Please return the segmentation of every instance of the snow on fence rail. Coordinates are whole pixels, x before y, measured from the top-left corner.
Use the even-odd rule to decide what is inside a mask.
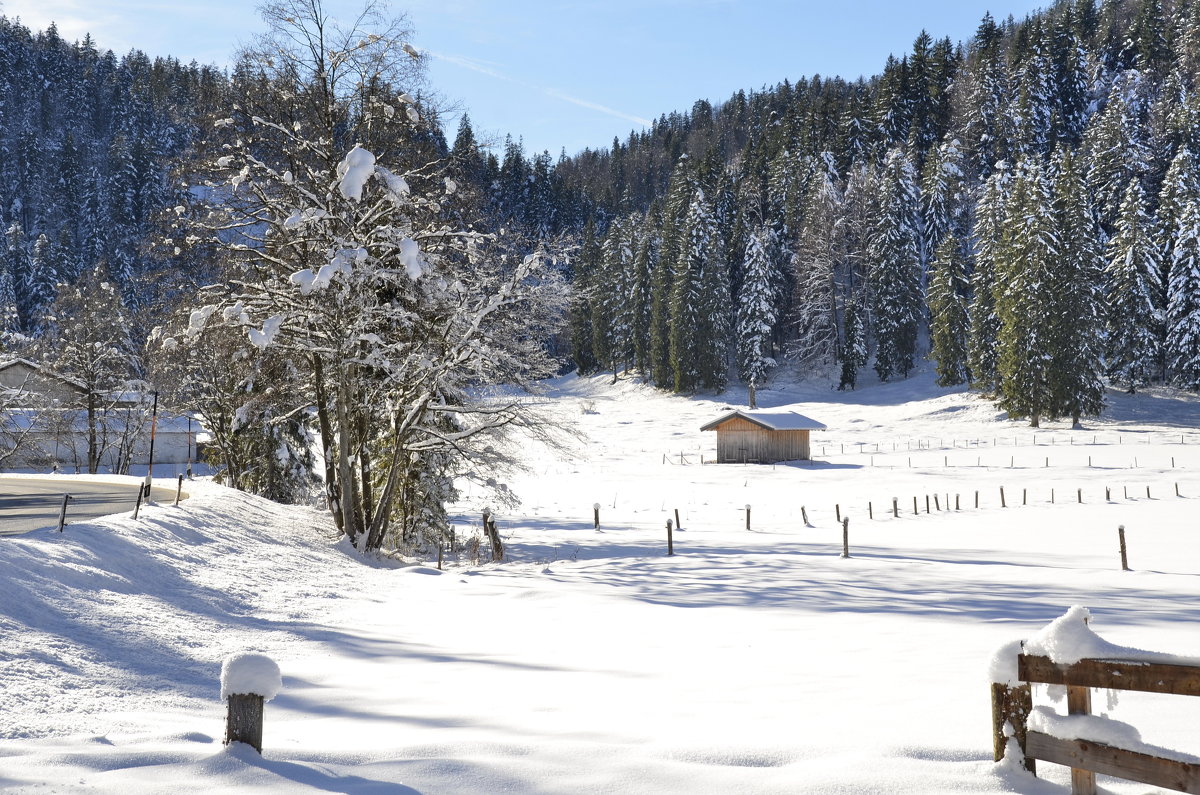
[[[1036,774],[1036,759],[1070,767],[1073,795],[1096,795],[1095,773],[1099,773],[1185,793],[1200,793],[1200,758],[1142,743],[1134,726],[1091,714],[1091,688],[1200,696],[1200,660],[1116,646],[1098,637],[1087,626],[1088,610],[1075,606],[1032,639],[1003,647],[992,661],[992,719],[994,758],[998,762],[1007,757]],[[1066,686],[1068,715],[1059,715],[1048,707],[1032,705],[1032,684]]]

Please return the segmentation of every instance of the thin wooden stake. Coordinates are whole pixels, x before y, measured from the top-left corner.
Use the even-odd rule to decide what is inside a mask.
[[[139,483],[138,489],[138,493],[132,518],[137,521],[143,499],[144,491],[141,485]]]
[[[956,493],[955,498],[955,511],[960,511],[960,495]]]
[[[668,549],[668,556],[673,556],[673,526],[672,521],[669,517],[666,522]]]
[[[974,506],[977,510],[979,507],[979,491],[977,490],[976,489],[975,494]]]
[[[1151,494],[1150,487],[1151,486],[1147,485],[1146,490],[1146,495],[1147,499],[1151,499]]]
[[[1081,488],[1077,488],[1077,500],[1079,504],[1082,504],[1082,490]]]
[[[803,522],[806,527],[811,527],[805,506],[801,505],[801,513]]]
[[[1175,490],[1175,495],[1176,497],[1180,497],[1178,482],[1175,482],[1174,486]]]
[[[913,501],[913,515],[919,515],[918,504],[918,499],[914,494]]]
[[[898,518],[899,515],[898,510],[898,498],[893,497],[893,512],[894,518]]]
[[[71,501],[71,495],[66,494],[62,496],[62,507],[59,511],[59,532],[61,533],[67,522],[67,503]],[[1178,492],[1178,486],[1174,489]]]
[[[1051,503],[1054,504],[1055,502],[1055,489],[1051,487]]]
[[[1027,488],[1022,488],[1022,505],[1027,505]]]
[[[751,530],[751,508],[750,504],[746,504],[745,509],[745,526],[747,531]]]
[[[840,504],[835,504],[835,511],[836,521],[840,522],[842,518],[840,510]]]
[[[179,503],[181,498],[182,483],[183,483],[184,476],[182,473],[178,475],[177,492],[174,504],[177,507]]]
[[[1005,491],[1003,485],[1000,488],[1000,493],[1002,508],[1006,507]]]
[[[843,547],[842,558],[849,558],[850,556],[849,550],[848,533],[849,517],[845,517],[842,521],[843,535]]]
[[[593,504],[594,512],[594,529],[599,530],[600,526],[600,505],[598,502]]]
[[[939,496],[936,494],[933,495],[934,501],[934,506],[936,510],[941,511]]]
[[[930,498],[928,494],[925,497],[925,510],[926,514],[930,514]]]
[[[869,500],[868,505],[869,519],[873,520],[873,507],[871,502]]]
[[[682,529],[682,527],[679,515],[679,509],[675,507],[674,511],[675,519],[675,525],[676,529]]]
[[[1119,525],[1118,529],[1120,553],[1122,569],[1124,571],[1129,571],[1127,556],[1127,552],[1125,536],[1125,530],[1124,525]]]

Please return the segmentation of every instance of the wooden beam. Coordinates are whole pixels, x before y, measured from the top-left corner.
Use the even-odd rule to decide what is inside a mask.
[[[1027,754],[1034,758],[1079,769],[1086,769],[1099,773],[1184,793],[1200,793],[1200,764],[1184,762],[1132,751],[1087,740],[1064,740],[1030,730],[1027,734]]]
[[[1059,665],[1046,657],[1027,655],[1018,655],[1018,676],[1023,681],[1030,682],[1181,695],[1200,696],[1200,666],[1128,661],[1082,660],[1072,665]]]

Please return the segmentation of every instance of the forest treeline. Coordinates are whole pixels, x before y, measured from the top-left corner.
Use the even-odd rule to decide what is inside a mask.
[[[882,73],[867,81],[820,77],[737,94],[715,107],[704,100],[606,148],[560,158],[551,170],[547,153],[528,161],[510,140],[492,184],[503,187],[499,215],[548,230],[577,230],[579,243],[571,269],[576,293],[570,315],[571,354],[580,371],[635,369],[660,387],[680,391],[721,388],[731,373],[761,386],[780,359],[840,365],[840,386],[850,389],[869,364],[883,380],[905,377],[928,350],[943,385],[967,382],[997,397],[1015,417],[1079,416],[1099,410],[1106,380],[1132,390],[1155,380],[1200,387],[1200,302],[1197,248],[1200,184],[1195,157],[1200,143],[1200,2],[1149,0],[1064,0],[1022,21],[983,19],[971,41],[957,43],[920,33],[908,54],[888,58]]]

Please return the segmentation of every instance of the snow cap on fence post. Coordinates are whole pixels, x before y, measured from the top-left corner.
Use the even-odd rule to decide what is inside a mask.
[[[222,664],[221,675],[221,699],[227,699],[230,695],[251,694],[262,696],[266,702],[275,697],[282,688],[281,672],[277,664],[268,656],[256,653],[237,653],[226,657]]]

